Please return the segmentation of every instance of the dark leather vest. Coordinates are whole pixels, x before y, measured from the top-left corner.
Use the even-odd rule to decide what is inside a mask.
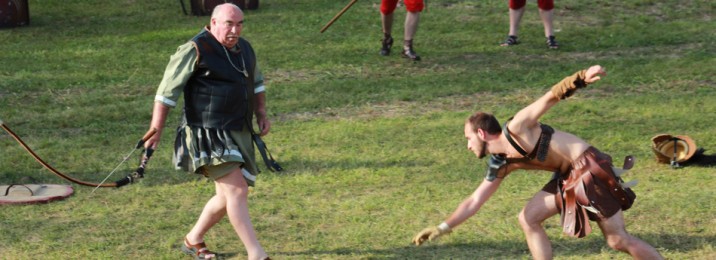
[[[197,64],[192,76],[184,88],[184,111],[187,124],[191,126],[227,130],[240,130],[251,121],[253,113],[254,80],[255,54],[249,42],[239,37],[238,45],[241,52],[235,53],[220,44],[209,31],[205,28],[191,40],[195,43],[199,54]]]

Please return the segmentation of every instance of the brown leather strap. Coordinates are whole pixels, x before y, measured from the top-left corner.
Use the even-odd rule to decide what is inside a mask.
[[[503,127],[503,133],[506,138],[513,148],[523,156],[528,158],[528,153],[518,144],[514,140],[511,136],[511,134],[508,128],[508,125],[512,118],[511,118],[507,121],[506,121]],[[530,160],[533,158],[529,158]]]
[[[618,199],[623,208],[629,205],[629,200],[627,195],[625,191],[617,181],[617,177],[612,174],[610,175],[606,170],[602,168],[598,165],[594,165],[591,167],[596,168],[589,171],[593,174],[590,174],[594,176],[609,187],[609,191],[614,197]]]
[[[509,158],[509,163],[516,162],[522,162],[537,159],[541,162],[545,162],[549,149],[549,145],[554,129],[548,125],[540,124],[541,131],[540,136],[533,150],[529,153],[522,148],[511,136],[511,133],[508,128],[508,123],[513,119],[511,118],[503,125],[503,134],[506,138],[512,147],[521,154],[524,158]]]
[[[576,203],[575,189],[569,189],[565,191],[564,198],[565,203],[561,214],[562,220],[563,232],[568,235],[579,238],[583,237],[591,233],[591,228],[588,217],[585,210]]]

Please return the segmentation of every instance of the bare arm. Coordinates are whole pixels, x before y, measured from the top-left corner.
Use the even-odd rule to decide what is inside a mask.
[[[441,223],[440,225],[426,228],[421,231],[413,238],[412,242],[416,245],[420,245],[427,241],[431,241],[451,232],[452,227],[459,225],[472,216],[477,213],[481,206],[492,196],[499,186],[502,180],[501,178],[493,181],[484,180],[472,195],[463,201],[445,222]]]
[[[467,198],[462,202],[445,222],[449,226],[453,228],[461,224],[469,218],[477,213],[481,207],[495,192],[499,187],[503,179],[499,178],[492,181],[484,180],[478,187],[471,196]]]
[[[150,129],[154,128],[157,130],[156,134],[149,139],[145,143],[145,147],[148,148],[156,149],[159,143],[162,133],[168,112],[169,112],[170,108],[171,107],[167,106],[160,102],[155,102],[154,104],[152,118],[150,125]]]
[[[606,75],[605,69],[597,64],[585,70],[579,71],[571,76],[567,77],[552,87],[553,88],[534,102],[523,109],[516,114],[513,120],[510,124],[510,129],[516,132],[524,132],[524,130],[536,127],[540,119],[544,114],[561,100],[570,96],[578,89],[600,80],[602,75]]]
[[[271,125],[269,120],[267,118],[265,106],[265,92],[255,93],[254,99],[255,97],[255,103],[254,112],[258,126],[260,130],[260,135],[263,136],[269,133]]]

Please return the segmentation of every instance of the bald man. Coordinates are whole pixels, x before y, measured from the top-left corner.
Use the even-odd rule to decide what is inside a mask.
[[[204,176],[214,181],[216,193],[205,205],[202,212],[194,226],[184,238],[182,250],[198,259],[213,259],[218,255],[208,249],[204,241],[205,233],[226,215],[245,247],[250,260],[269,259],[259,242],[249,215],[247,198],[250,186],[254,186],[258,172],[252,141],[252,121],[255,116],[261,135],[269,134],[270,123],[266,116],[264,78],[258,67],[254,51],[248,41],[240,37],[244,24],[244,14],[240,8],[232,4],[221,4],[214,9],[209,24],[188,42],[180,46],[170,59],[154,100],[153,116],[150,127],[159,131],[145,143],[146,147],[157,148],[169,109],[175,107],[182,92],[184,97],[183,121],[177,130],[174,161],[176,168]]]

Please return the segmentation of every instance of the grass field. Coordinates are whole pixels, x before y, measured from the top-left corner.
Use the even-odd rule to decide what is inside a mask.
[[[638,162],[626,179],[639,179],[637,204],[625,213],[628,231],[655,246],[667,259],[716,259],[716,172],[714,166],[691,165],[678,170],[655,162],[649,139],[659,133],[688,134],[709,154],[716,154],[716,21],[716,2],[703,0],[685,1],[556,1],[555,26],[561,49],[547,50],[534,0],[528,2],[520,33],[522,44],[509,48],[498,47],[508,29],[506,1],[430,0],[414,43],[423,60],[415,64],[397,56],[379,57],[380,33],[379,1],[359,1],[323,34],[318,30],[350,1],[318,0],[263,0],[259,9],[247,12],[243,36],[253,44],[267,82],[268,110],[274,127],[265,140],[286,171],[277,174],[264,170],[249,197],[251,214],[260,240],[273,259],[530,259],[529,252],[516,217],[522,206],[552,176],[548,173],[519,171],[512,174],[482,210],[448,236],[420,248],[409,245],[413,235],[424,227],[441,223],[484,177],[485,164],[465,149],[462,121],[476,110],[489,111],[504,121],[572,72],[597,63],[607,68],[609,76],[553,108],[541,121],[579,136],[616,158],[634,154]],[[30,0],[30,26],[0,30],[0,118],[53,167],[78,179],[99,182],[122,160],[149,126],[154,95],[170,55],[209,21],[208,17],[184,16],[177,1]],[[177,247],[213,191],[213,183],[171,168],[172,131],[168,128],[142,182],[117,189],[97,189],[71,184],[44,169],[8,135],[0,132],[0,183],[51,183],[73,185],[75,193],[66,200],[39,205],[0,207],[0,259],[135,259],[184,259]],[[545,222],[557,259],[629,259],[628,255],[609,249],[598,230],[582,240],[562,236],[558,217]],[[228,259],[245,259],[244,247],[226,220],[207,233],[206,242]],[[401,39],[404,8],[397,9],[395,33],[397,43]],[[133,158],[111,178],[119,178],[137,166]],[[175,128],[180,111],[172,110],[166,126]]]

